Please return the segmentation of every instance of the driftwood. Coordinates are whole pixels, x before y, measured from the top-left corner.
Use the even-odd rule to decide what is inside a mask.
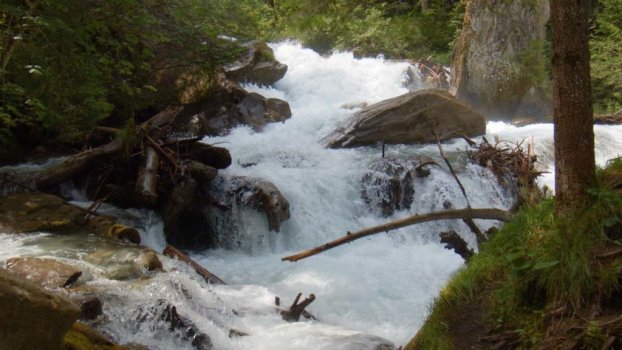
[[[508,221],[513,217],[510,212],[495,208],[477,209],[466,208],[411,216],[407,218],[394,221],[355,232],[349,232],[345,235],[335,240],[314,248],[289,256],[282,258],[282,261],[289,261],[294,262],[320,253],[349,242],[375,234],[409,226],[420,223],[438,220],[455,219],[482,219]]]
[[[164,250],[163,254],[169,257],[177,259],[185,263],[191,267],[201,276],[209,283],[214,284],[226,284],[223,280],[209,271],[193,260],[181,251],[169,244],[168,244]]]
[[[82,151],[66,159],[43,170],[24,175],[20,175],[19,181],[14,181],[36,190],[43,191],[50,189],[66,181],[87,170],[93,162],[108,156],[118,155],[124,150],[124,141],[118,136],[111,141],[104,145]],[[137,144],[141,144],[144,139],[151,139],[150,134],[158,134],[163,127],[172,122],[173,118],[184,108],[180,107],[169,107],[151,118],[137,127]],[[98,129],[108,132],[115,132],[117,129],[101,127]]]
[[[476,146],[476,150],[467,152],[470,160],[479,165],[490,169],[497,179],[500,184],[511,190],[518,199],[517,204],[529,203],[533,202],[534,197],[538,198],[538,192],[536,180],[543,172],[536,170],[535,165],[537,161],[537,157],[534,152],[530,141],[526,150],[522,147],[523,141],[516,143],[496,140],[493,145],[484,137],[482,142]]]
[[[301,314],[307,318],[315,319],[315,317],[305,311],[305,308],[315,300],[315,295],[311,294],[301,302],[299,303],[302,293],[298,293],[294,301],[288,310],[282,310],[280,313],[283,319],[289,322],[299,322]],[[280,299],[276,296],[275,302],[277,306],[280,306]]]

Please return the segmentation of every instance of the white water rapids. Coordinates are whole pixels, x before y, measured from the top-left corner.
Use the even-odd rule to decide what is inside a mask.
[[[140,324],[135,321],[137,307],[164,298],[211,337],[215,349],[372,349],[386,338],[397,346],[405,344],[423,323],[431,303],[449,277],[462,266],[461,258],[440,245],[438,233],[452,229],[459,231],[471,244],[475,241],[464,224],[458,221],[437,221],[366,238],[296,263],[281,262],[281,257],[333,240],[345,233],[414,214],[441,210],[447,200],[457,208],[466,207],[466,202],[448,170],[432,167],[430,177],[414,179],[414,202],[411,208],[384,219],[368,207],[361,196],[363,176],[382,155],[379,147],[339,150],[326,149],[319,142],[353,111],[341,108],[343,104],[366,102],[370,104],[408,92],[402,85],[409,64],[386,61],[380,58],[355,59],[351,53],[339,53],[325,58],[294,43],[272,44],[277,59],[289,66],[286,76],[271,88],[247,86],[249,90],[288,101],[294,114],[287,122],[269,125],[259,134],[243,126],[222,137],[205,138],[205,143],[220,143],[232,153],[233,165],[220,173],[225,182],[228,177],[238,175],[264,178],[277,186],[290,203],[291,218],[284,223],[279,233],[269,232],[266,218],[249,210],[234,211],[237,226],[222,226],[220,234],[228,245],[224,248],[193,253],[193,258],[230,284],[226,286],[208,286],[181,263],[162,257],[166,272],[129,287],[109,274],[106,265],[84,257],[109,245],[91,236],[87,245],[74,236],[60,238],[44,234],[13,236],[0,233],[0,261],[19,255],[53,256],[79,265],[86,270],[87,286],[105,288],[109,296],[103,302],[107,320],[98,327],[119,341],[141,343],[156,349],[192,349],[188,342],[169,337],[157,320]],[[459,159],[455,160],[472,206],[508,208],[513,201],[496,183],[492,173]],[[552,124],[539,124],[518,128],[499,122],[488,122],[488,138],[517,141],[531,137],[543,166],[552,171]],[[318,296],[308,309],[320,320],[286,323],[274,310],[274,295],[280,296],[283,304],[287,306],[298,292]],[[622,126],[596,126],[597,159],[600,164],[622,152]],[[142,212],[128,212],[138,218],[143,240],[160,252],[163,244],[161,222]],[[425,156],[439,159],[436,145],[388,146],[386,157],[404,159]],[[444,143],[445,152],[463,150],[468,146],[461,139]],[[249,334],[242,337],[228,337],[230,328]],[[476,221],[483,230],[496,223],[487,221]],[[552,173],[541,181],[552,188]]]

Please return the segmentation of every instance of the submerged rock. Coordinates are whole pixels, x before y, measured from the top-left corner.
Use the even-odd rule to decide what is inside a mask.
[[[375,144],[381,142],[389,144],[410,144],[436,141],[433,128],[441,140],[452,138],[458,134],[472,137],[486,134],[486,121],[484,116],[458,101],[446,91],[438,90],[420,90],[386,100],[367,107],[356,113],[333,133],[324,138],[323,142],[330,148],[336,148],[355,147]]]
[[[415,166],[411,162],[394,159],[383,159],[372,164],[361,180],[362,186],[362,196],[365,201],[374,211],[379,210],[382,215],[386,217],[390,216],[397,210],[407,210],[411,207],[414,197],[414,178],[416,177]]]
[[[53,294],[36,285],[0,268],[0,349],[22,349],[55,350],[63,349],[64,341],[64,335],[78,317],[79,313],[78,307],[65,297]]]
[[[54,259],[42,258],[26,258],[18,257],[9,259],[6,263],[7,270],[45,288],[56,288],[67,287],[75,283],[82,274],[82,271],[73,266]]]
[[[81,313],[80,315],[80,319],[87,320],[94,320],[98,318],[103,312],[103,308],[101,300],[97,297],[89,297],[81,300],[80,303],[80,309]]]
[[[246,45],[247,50],[239,60],[233,64],[227,67],[225,73],[228,78],[239,83],[254,83],[260,85],[270,85],[283,78],[287,71],[287,65],[280,63],[275,59],[273,50],[264,42],[259,42],[255,43],[250,43]]]
[[[268,220],[269,230],[279,232],[282,223],[290,218],[289,203],[276,186],[272,183],[264,179],[247,177],[233,177],[229,185],[228,190],[234,197],[238,205],[254,209],[265,214]]]
[[[64,350],[91,350],[95,349],[100,350],[124,350],[141,349],[132,345],[124,346],[120,346],[110,339],[84,323],[80,322],[75,322],[65,336],[64,340],[65,342]]]
[[[0,232],[7,233],[40,232],[65,232],[88,231],[109,238],[122,241],[128,241],[136,244],[140,243],[140,237],[135,229],[122,225],[116,224],[116,219],[103,215],[93,215],[75,206],[65,204],[61,197],[40,193],[16,193],[0,197],[0,210],[3,214],[0,218]]]
[[[137,270],[141,270],[149,272],[159,271],[163,271],[163,266],[157,254],[153,251],[147,250],[138,256],[133,262],[134,266]]]
[[[134,318],[137,328],[142,328],[145,323],[153,331],[165,331],[170,332],[170,336],[179,337],[185,341],[190,342],[194,349],[199,350],[210,350],[214,348],[210,337],[206,334],[201,332],[195,324],[189,319],[178,313],[176,306],[164,300],[157,300],[155,303],[139,306],[135,313]]]

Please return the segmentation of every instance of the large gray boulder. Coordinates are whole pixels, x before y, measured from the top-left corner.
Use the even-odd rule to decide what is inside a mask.
[[[411,144],[431,142],[436,142],[433,128],[441,140],[453,138],[457,135],[463,135],[471,137],[486,134],[486,120],[484,116],[457,100],[448,92],[441,90],[419,90],[380,102],[365,108],[355,114],[343,125],[323,140],[324,144],[331,148],[355,147],[375,144],[381,142],[389,144]]]
[[[488,117],[507,119],[524,118],[544,118],[551,114],[551,101],[544,46],[546,39],[546,28],[549,18],[549,0],[520,0],[508,1],[483,0],[468,0],[462,32],[456,42],[453,54],[450,91],[460,100],[481,111]]]
[[[247,50],[237,62],[227,67],[225,73],[228,79],[241,83],[255,83],[259,85],[270,85],[283,78],[287,71],[287,65],[280,63],[275,59],[273,50],[264,42],[251,43],[246,45]]]
[[[0,269],[0,319],[0,349],[23,350],[37,349],[42,350],[59,350],[64,348],[64,336],[78,317],[80,313],[79,308],[63,296],[53,294],[30,282],[20,278],[4,269]]]

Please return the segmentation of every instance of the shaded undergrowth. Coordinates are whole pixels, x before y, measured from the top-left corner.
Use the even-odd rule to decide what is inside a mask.
[[[489,241],[483,244],[478,255],[474,256],[465,268],[458,272],[440,293],[426,323],[405,349],[605,349],[622,348],[622,158],[610,162],[606,168],[598,171],[599,187],[591,191],[593,198],[591,206],[571,217],[556,216],[554,199],[546,199],[533,206],[523,208],[514,220],[506,225]]]

